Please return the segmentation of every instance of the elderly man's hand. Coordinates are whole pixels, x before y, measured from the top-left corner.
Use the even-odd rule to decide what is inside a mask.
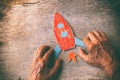
[[[79,56],[88,63],[95,66],[101,67],[106,73],[109,77],[112,77],[113,73],[115,69],[116,60],[115,55],[115,53],[112,47],[108,42],[108,40],[104,32],[94,31],[93,32],[89,32],[88,34],[83,40],[87,47],[87,49],[89,53],[87,53],[82,49],[80,49],[80,53]]]
[[[54,68],[49,68],[48,63],[49,65],[50,57],[51,56],[53,52],[53,48],[52,50],[49,46],[42,46],[38,48],[36,52],[35,58],[34,59],[33,64],[31,68],[30,77],[29,75],[29,80],[51,80],[54,76],[59,68],[61,64],[61,60],[59,59],[57,59],[53,67]]]

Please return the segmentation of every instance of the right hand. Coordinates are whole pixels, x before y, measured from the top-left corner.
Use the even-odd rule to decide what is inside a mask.
[[[112,47],[108,41],[108,40],[105,33],[104,32],[94,31],[93,32],[89,32],[87,36],[83,39],[83,42],[86,44],[88,52],[89,52],[88,54],[82,49],[80,49],[80,53],[79,55],[83,60],[92,65],[97,66],[103,69],[108,76],[108,77],[112,77],[113,73],[115,70],[117,62],[115,55],[114,49]]]

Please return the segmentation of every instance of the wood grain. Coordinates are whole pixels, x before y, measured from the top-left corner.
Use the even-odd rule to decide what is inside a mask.
[[[118,10],[120,9],[118,5],[112,8],[112,3],[109,3],[109,0],[39,0],[39,3],[33,4],[19,5],[15,5],[10,8],[7,12],[8,13],[4,13],[4,16],[0,22],[0,80],[16,80],[21,78],[22,80],[26,80],[28,76],[29,72],[29,68],[32,62],[35,50],[41,45],[46,44],[46,45],[50,45],[54,48],[57,43],[56,43],[53,31],[53,23],[54,13],[57,11],[61,13],[64,17],[70,24],[73,29],[75,34],[78,38],[82,38],[87,35],[88,31],[98,30],[106,32],[107,35],[117,52],[119,52],[120,45],[120,37],[119,39],[120,34],[119,29],[120,31],[119,24],[119,16],[117,15],[119,12]],[[87,64],[82,60],[79,58],[77,58],[78,62],[78,64],[74,63],[69,64],[67,60],[67,56],[69,52],[73,51],[78,54],[79,54],[79,50],[78,52],[79,47],[76,47],[76,48],[69,51],[63,52],[62,52],[60,56],[64,61],[64,63],[62,73],[58,79],[59,80],[80,80],[97,79],[101,79],[106,80],[106,76],[102,70],[95,67],[93,67]],[[10,7],[6,7],[7,10]]]

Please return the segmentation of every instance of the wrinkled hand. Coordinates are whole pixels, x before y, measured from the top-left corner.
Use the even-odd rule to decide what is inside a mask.
[[[36,52],[35,58],[34,59],[33,64],[31,68],[30,77],[29,75],[29,80],[51,80],[54,76],[59,68],[61,63],[61,60],[59,59],[57,59],[53,67],[54,68],[49,68],[48,64],[50,59],[50,55],[51,56],[53,52],[53,48],[52,50],[49,46],[42,46],[38,48]]]
[[[95,66],[100,67],[104,70],[109,77],[112,77],[113,71],[114,71],[116,62],[115,53],[113,49],[109,43],[107,38],[104,32],[94,31],[93,32],[89,32],[87,36],[83,39],[83,42],[86,44],[87,48],[87,49],[89,53],[87,53],[82,49],[80,49],[80,53],[79,56],[88,63]]]

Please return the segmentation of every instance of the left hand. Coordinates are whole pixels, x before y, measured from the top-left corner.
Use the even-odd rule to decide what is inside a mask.
[[[61,64],[61,59],[57,59],[53,67],[54,68],[49,68],[48,64],[50,59],[51,54],[53,53],[53,49],[48,46],[42,46],[37,49],[35,57],[33,63],[31,70],[30,75],[28,80],[49,80],[53,79],[54,75],[56,74],[58,69],[60,68]]]

